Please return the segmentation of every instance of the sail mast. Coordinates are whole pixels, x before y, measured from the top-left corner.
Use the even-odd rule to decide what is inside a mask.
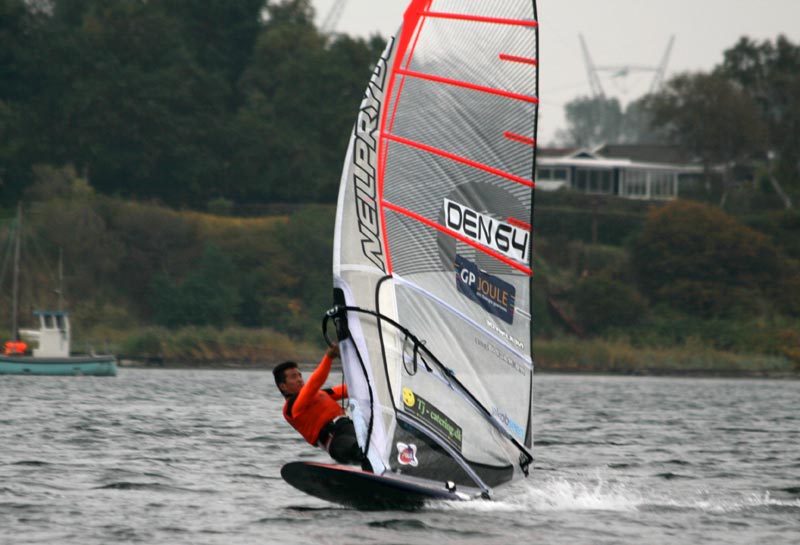
[[[17,340],[18,334],[19,284],[20,258],[21,233],[22,219],[22,210],[21,203],[18,203],[17,212],[15,238],[14,265],[12,291],[12,323],[11,340]]]
[[[63,301],[64,299],[64,288],[63,265],[63,248],[59,248],[58,275],[58,291],[57,289],[58,297],[58,311],[63,313],[64,307]]]

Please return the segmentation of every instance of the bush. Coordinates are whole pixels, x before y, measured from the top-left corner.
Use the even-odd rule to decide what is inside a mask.
[[[632,256],[632,263],[642,290],[655,303],[665,303],[683,311],[698,314],[704,317],[731,316],[737,313],[752,311],[757,304],[741,304],[749,300],[758,301],[774,296],[775,279],[781,277],[783,263],[777,250],[764,235],[748,227],[720,210],[696,203],[684,201],[677,201],[650,213],[643,232],[634,245]]]
[[[232,263],[220,250],[213,246],[208,246],[195,270],[183,282],[176,284],[164,275],[157,276],[153,282],[153,305],[156,310],[156,322],[169,328],[185,325],[209,325],[221,328],[231,323],[238,309],[240,299],[238,286],[235,282],[236,272]]]
[[[590,334],[600,333],[608,329],[616,327],[624,327],[634,325],[642,319],[646,310],[646,303],[644,299],[635,289],[624,283],[614,280],[610,275],[600,274],[582,279],[575,288],[571,296],[578,320],[586,332]]]

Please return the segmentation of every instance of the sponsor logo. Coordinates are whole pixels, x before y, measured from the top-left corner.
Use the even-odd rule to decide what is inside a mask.
[[[474,338],[476,345],[477,345],[493,355],[498,359],[522,375],[527,376],[529,372],[527,366],[512,358],[506,351],[499,348],[493,344],[480,338]]]
[[[361,240],[362,253],[368,260],[382,271],[386,271],[385,257],[381,236],[380,216],[377,201],[377,176],[376,169],[377,161],[380,117],[388,72],[387,61],[393,49],[393,43],[386,51],[386,55],[379,60],[362,102],[354,131],[352,164],[351,173],[355,197],[355,206]]]
[[[413,407],[416,401],[414,392],[410,388],[404,387],[402,393],[404,404],[408,407]]]
[[[510,418],[507,414],[496,407],[493,407],[492,413],[495,418],[504,424],[509,431],[520,440],[524,440],[525,436],[525,431],[520,425]]]
[[[527,264],[529,259],[530,243],[530,233],[524,229],[496,219],[448,199],[444,199],[444,205],[445,223],[447,227],[456,232],[511,259]]]
[[[492,314],[497,316],[507,323],[512,324],[514,319],[515,288],[510,284],[499,278],[480,270],[477,265],[457,254],[455,262],[457,288],[460,292]]]
[[[489,329],[495,333],[500,337],[519,349],[524,349],[525,347],[524,343],[515,338],[505,331],[497,327],[491,319],[487,319],[486,324],[488,329]]]
[[[397,460],[400,465],[408,465],[414,467],[418,467],[417,450],[417,446],[413,444],[407,444],[399,441],[396,445],[398,452]]]
[[[410,412],[436,432],[451,445],[460,450],[462,443],[462,428],[456,424],[440,410],[431,403],[413,392],[409,388],[404,388],[403,395],[403,399],[407,409]]]

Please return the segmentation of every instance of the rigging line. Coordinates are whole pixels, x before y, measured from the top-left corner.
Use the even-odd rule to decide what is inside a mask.
[[[467,158],[444,150],[389,133],[384,133],[380,135],[383,139],[392,141],[428,152],[475,168],[498,176],[531,188],[535,188],[535,183],[531,180],[513,174],[505,171]]]
[[[443,12],[423,11],[422,15],[426,17],[477,22],[508,25],[517,26],[521,26],[533,28],[538,27],[538,21],[534,20],[516,19],[501,18],[455,13]]]
[[[505,91],[500,89],[480,85],[464,81],[452,79],[434,75],[403,69],[398,69],[394,73],[401,75],[435,82],[453,86],[465,88],[485,93],[509,98],[534,104],[538,104],[539,100],[538,97]]]
[[[527,448],[518,441],[492,414],[480,401],[456,376],[454,371],[448,368],[426,347],[424,343],[409,330],[393,319],[389,317],[372,310],[349,306],[335,308],[339,312],[358,312],[376,317],[380,322],[385,321],[410,338],[418,345],[424,353],[430,356],[431,360],[450,384],[463,395],[484,418],[507,439],[514,444],[527,459],[528,465],[533,462],[534,458]]]
[[[529,276],[532,276],[532,269],[509,258],[492,249],[485,246],[467,237],[445,227],[416,213],[386,201],[382,201],[382,206],[396,212],[415,220],[469,245],[482,252]]]

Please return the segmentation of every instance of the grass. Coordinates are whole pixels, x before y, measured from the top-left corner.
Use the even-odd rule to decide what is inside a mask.
[[[583,373],[641,375],[735,376],[764,377],[800,377],[800,370],[788,357],[733,353],[710,348],[697,339],[691,339],[680,346],[668,348],[637,348],[622,340],[580,340],[571,336],[534,341],[534,357],[537,371],[548,373]],[[318,362],[324,349],[323,342],[316,344],[299,342],[273,330],[232,327],[220,330],[208,327],[187,327],[175,330],[156,327],[144,327],[128,331],[103,329],[89,332],[86,338],[75,343],[76,351],[91,345],[98,351],[109,350],[124,360],[143,363],[149,358],[160,358],[169,365],[185,367],[247,367],[270,368],[280,361],[291,360],[310,364]]]
[[[589,340],[579,340],[572,338],[549,339],[534,342],[536,369],[545,372],[629,374],[638,375],[697,375],[720,376],[797,376],[797,369],[787,357],[753,354],[743,354],[714,350],[695,340],[689,340],[684,345],[670,348],[636,348],[623,341]]]
[[[281,361],[294,360],[304,364],[318,361],[324,350],[322,343],[318,346],[296,341],[281,333],[268,329],[251,329],[240,327],[230,327],[221,330],[209,327],[186,327],[174,330],[158,327],[143,327],[126,331],[104,329],[92,331],[74,344],[76,351],[91,345],[100,352],[102,347],[117,355],[122,360],[128,360],[134,363],[144,363],[151,359],[159,359],[167,364],[189,367],[219,366],[256,367],[270,368]]]

